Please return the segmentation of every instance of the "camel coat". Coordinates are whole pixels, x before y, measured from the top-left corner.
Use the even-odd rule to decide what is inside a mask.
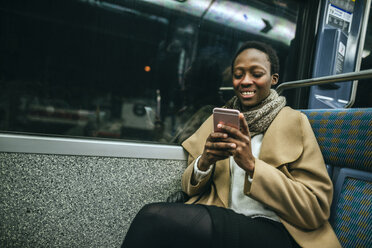
[[[245,177],[244,194],[264,204],[276,213],[287,230],[301,247],[341,247],[333,230],[328,221],[333,192],[333,186],[327,172],[321,152],[307,117],[299,111],[294,110],[289,107],[284,107],[279,113],[264,134],[259,156],[255,161],[255,170],[251,184]],[[188,166],[182,177],[182,189],[192,198],[186,203],[192,203],[206,187],[213,187],[196,203],[201,204],[212,205],[229,208],[230,174],[229,158],[216,163],[213,179],[215,186],[211,186],[210,180],[211,174],[207,176],[196,185],[192,185],[191,181],[195,159],[202,154],[206,139],[213,130],[213,118],[209,117],[193,135],[181,144],[189,154]]]

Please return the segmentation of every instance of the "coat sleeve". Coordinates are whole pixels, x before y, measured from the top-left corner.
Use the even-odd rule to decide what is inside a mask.
[[[194,169],[194,164],[196,159],[193,159],[190,155],[188,160],[189,164],[182,176],[182,189],[185,193],[191,197],[200,194],[204,189],[207,185],[210,179],[211,175],[211,173],[210,173],[195,185],[192,184],[192,180]]]
[[[288,222],[300,228],[310,230],[318,228],[328,220],[330,213],[330,208],[333,192],[332,183],[328,175],[321,152],[309,122],[306,116],[301,114],[300,120],[301,128],[303,149],[298,159],[288,164],[280,165],[277,167],[271,165],[257,158],[252,182],[250,183],[246,177],[244,190],[245,194],[263,203],[273,210],[282,218]]]
[[[207,138],[212,131],[213,126],[211,117],[209,117],[194,134],[181,144],[189,154],[188,159],[188,166],[184,172],[182,176],[181,185],[183,191],[191,197],[199,194],[205,190],[203,189],[209,185],[208,184],[211,174],[208,175],[195,185],[192,184],[191,181],[193,174],[193,169],[195,161],[198,156],[202,154],[204,148],[205,142]]]

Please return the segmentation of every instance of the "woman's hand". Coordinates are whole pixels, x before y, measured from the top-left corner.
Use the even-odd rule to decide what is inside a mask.
[[[222,160],[228,158],[231,154],[230,150],[234,148],[236,146],[235,144],[226,142],[226,139],[228,139],[228,135],[227,133],[217,132],[212,132],[208,137],[206,141],[203,153],[200,158],[198,164],[198,168],[203,171],[205,171],[213,164],[220,160]]]
[[[239,130],[235,128],[224,125],[219,126],[229,137],[223,140],[223,141],[230,145],[229,153],[232,155],[236,163],[244,170],[252,176],[254,171],[255,165],[255,159],[252,153],[251,143],[251,139],[249,131],[248,125],[242,113],[240,113],[239,117],[240,121],[240,125],[241,129]]]

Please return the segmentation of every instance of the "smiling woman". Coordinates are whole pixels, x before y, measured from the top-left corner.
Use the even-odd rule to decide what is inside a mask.
[[[240,129],[218,123],[219,132],[214,131],[213,118],[209,117],[193,135],[181,144],[189,154],[188,166],[182,175],[182,190],[191,198],[184,204],[157,203],[147,205],[141,209],[133,221],[122,246],[127,248],[138,247],[170,247],[176,239],[178,247],[315,247],[321,245],[325,247],[340,247],[338,240],[328,221],[333,190],[331,181],[326,170],[323,158],[308,119],[298,111],[285,106],[287,100],[269,88],[278,82],[278,60],[273,49],[264,43],[254,41],[243,44],[234,57],[232,64],[232,80],[236,95],[223,106],[243,112],[239,115]]]
[[[258,42],[247,42],[238,51],[232,64],[233,85],[236,95],[239,99],[241,101],[243,110],[245,110],[258,104],[266,98],[270,93],[270,87],[278,83],[279,76],[278,72],[278,59],[274,50],[266,44]],[[274,62],[275,66],[271,66]]]

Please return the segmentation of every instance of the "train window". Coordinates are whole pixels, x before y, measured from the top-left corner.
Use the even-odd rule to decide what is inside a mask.
[[[196,0],[179,1],[175,0],[59,0],[33,0],[27,1],[13,0],[0,3],[0,130],[4,132],[15,132],[76,137],[109,138],[179,144],[193,132],[211,113],[213,107],[223,105],[230,93],[219,93],[219,87],[230,83],[228,69],[231,57],[241,43],[247,40],[260,40],[269,43],[277,50],[282,66],[286,61],[296,34],[296,27],[302,3],[292,0],[254,0],[250,1]],[[281,69],[282,76],[289,72]]]
[[[357,108],[366,107],[372,107],[372,79],[363,79],[365,80],[360,80],[358,81],[357,92],[355,100],[353,107]],[[364,45],[360,70],[372,69],[372,18],[370,13],[368,21],[366,36],[365,40]],[[372,5],[371,8],[372,10]]]

